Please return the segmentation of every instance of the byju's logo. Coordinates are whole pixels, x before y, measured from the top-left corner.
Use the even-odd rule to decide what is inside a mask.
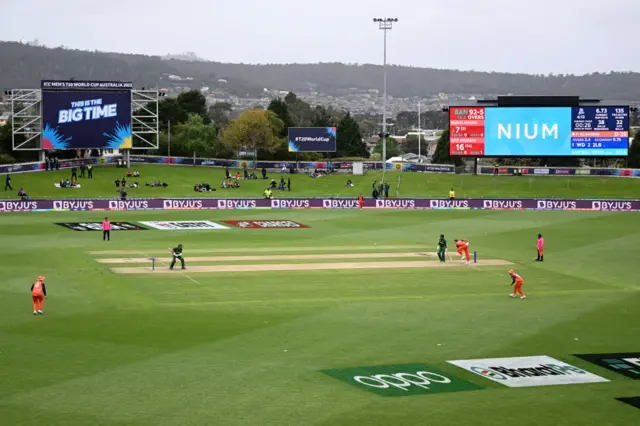
[[[423,364],[403,364],[401,365],[393,365],[323,370],[322,372],[330,376],[365,390],[384,396],[402,396],[473,390],[481,389],[481,387],[430,367]]]

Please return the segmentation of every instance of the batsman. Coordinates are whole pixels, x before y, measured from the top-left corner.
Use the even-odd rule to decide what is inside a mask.
[[[185,267],[185,263],[183,257],[183,248],[182,244],[178,244],[178,246],[172,249],[170,247],[169,250],[172,254],[172,261],[170,265],[170,270],[173,270],[174,267],[177,259],[179,259],[181,263],[181,268],[182,270],[186,269]]]
[[[446,260],[447,243],[444,234],[441,234],[438,242],[437,249],[437,255],[441,262],[445,262]]]

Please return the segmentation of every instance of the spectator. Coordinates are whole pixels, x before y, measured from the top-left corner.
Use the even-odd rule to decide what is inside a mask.
[[[60,164],[59,160],[56,156],[54,159],[54,163],[56,171],[58,171],[59,170]]]
[[[76,167],[72,167],[71,172],[71,176],[73,180],[73,178],[77,179],[77,169]]]
[[[120,186],[121,183],[120,178],[116,178],[115,182],[116,190],[119,190]]]
[[[385,199],[388,199],[389,195],[389,191],[390,187],[388,183],[385,183],[384,186],[384,193]]]
[[[9,174],[7,174],[5,178],[5,186],[4,190],[6,191],[9,190],[13,191],[13,189],[11,185],[11,178]]]
[[[291,191],[291,180],[289,177],[287,180],[287,187],[288,191]]]
[[[228,167],[226,167],[225,170],[225,178],[228,179],[230,178],[230,172]]]
[[[127,193],[123,187],[120,191],[120,198],[122,201],[126,201]]]
[[[83,162],[80,166],[80,176],[81,178],[85,178],[85,175],[86,167],[84,163]]]
[[[276,183],[275,179],[272,179],[270,185],[271,188],[274,189],[277,187],[277,183]]]
[[[378,199],[379,195],[378,189],[374,186],[372,193],[372,197],[375,199]]]
[[[23,202],[28,197],[26,193],[23,188],[20,188],[18,192],[18,195],[21,199]]]
[[[247,170],[246,164],[243,169],[244,175],[244,179],[247,180],[249,179],[248,168]]]
[[[350,179],[348,179],[346,183],[346,187],[354,187],[354,185]]]
[[[136,169],[133,173],[133,175],[135,178],[139,178],[140,176],[140,172]]]
[[[46,171],[49,171],[50,169],[50,161],[49,157],[46,157],[45,159],[45,163]]]
[[[93,173],[92,175],[93,170],[93,166],[90,164],[87,166],[88,178],[91,179],[93,178]]]
[[[453,188],[450,188],[449,193],[449,198],[450,200],[454,200],[455,198],[455,192]]]
[[[262,170],[262,174],[263,180],[266,180],[267,178],[267,172],[266,168],[263,167]]]

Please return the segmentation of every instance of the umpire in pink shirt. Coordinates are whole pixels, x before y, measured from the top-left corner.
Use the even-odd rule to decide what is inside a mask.
[[[111,224],[108,218],[109,217],[105,217],[102,223],[103,237],[103,241],[107,241],[106,240],[110,241],[110,236]]]

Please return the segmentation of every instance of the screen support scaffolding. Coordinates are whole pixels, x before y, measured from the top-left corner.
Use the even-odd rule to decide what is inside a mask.
[[[133,149],[158,149],[159,145],[159,94],[158,90],[131,90],[131,97],[132,122]]]
[[[42,98],[40,89],[14,89],[10,91],[11,113],[12,139],[12,149],[20,151],[37,151],[41,150],[42,119]]]

